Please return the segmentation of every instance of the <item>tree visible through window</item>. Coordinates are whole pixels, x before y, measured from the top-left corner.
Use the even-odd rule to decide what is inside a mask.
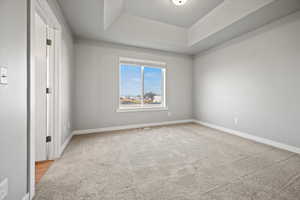
[[[165,70],[164,68],[147,66],[132,64],[122,64],[121,62],[120,67],[120,108],[127,109],[134,108],[132,109],[139,108],[151,108],[164,107],[165,105],[164,88]]]

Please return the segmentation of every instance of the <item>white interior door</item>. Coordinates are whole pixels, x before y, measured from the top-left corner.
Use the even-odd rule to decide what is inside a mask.
[[[48,64],[47,55],[47,43],[46,45],[47,37],[47,25],[40,16],[36,13],[35,20],[35,78],[35,104],[36,102],[35,108],[36,112],[35,117],[36,117],[35,138],[35,147],[36,161],[42,161],[47,160],[47,146],[46,142],[47,132],[47,97],[46,93],[47,83],[47,62]]]
[[[47,136],[51,136],[51,141],[48,143],[46,143],[47,156],[48,155],[47,159],[51,159],[55,157],[54,152],[55,152],[53,144],[53,142],[57,142],[58,141],[54,141],[53,133],[54,133],[54,94],[54,78],[55,58],[55,47],[54,49],[55,43],[54,45],[55,37],[55,30],[49,26],[47,28],[47,39],[51,41],[51,44],[47,45],[47,86],[46,86],[49,90],[50,91],[46,94],[47,102],[47,111],[46,109],[47,115]]]

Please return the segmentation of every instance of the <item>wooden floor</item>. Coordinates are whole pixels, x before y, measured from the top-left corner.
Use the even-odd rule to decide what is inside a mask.
[[[35,179],[37,185],[39,183],[41,179],[45,174],[49,168],[53,163],[55,161],[45,161],[41,162],[36,162],[35,165]]]

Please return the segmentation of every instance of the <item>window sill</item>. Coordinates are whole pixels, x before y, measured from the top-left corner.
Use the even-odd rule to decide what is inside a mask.
[[[149,112],[164,111],[168,111],[168,107],[151,107],[149,108],[121,108],[117,109],[116,113],[117,112],[121,113],[128,112]]]

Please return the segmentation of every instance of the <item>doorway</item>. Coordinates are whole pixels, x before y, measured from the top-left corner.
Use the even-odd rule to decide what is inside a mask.
[[[29,147],[30,151],[29,174],[29,182],[30,198],[32,199],[35,193],[36,180],[40,180],[54,160],[60,157],[61,149],[61,140],[62,126],[60,122],[61,120],[61,68],[61,26],[56,16],[46,0],[31,0],[30,10],[30,96],[30,138]]]
[[[53,134],[53,95],[52,90],[53,86],[54,66],[54,59],[55,61],[53,44],[54,38],[54,31],[40,15],[36,12],[35,17],[35,76],[33,77],[35,82],[35,106],[36,110],[35,117],[36,124],[35,129],[35,184],[38,184],[41,179],[45,174],[53,162],[50,153],[50,143],[52,142]]]

